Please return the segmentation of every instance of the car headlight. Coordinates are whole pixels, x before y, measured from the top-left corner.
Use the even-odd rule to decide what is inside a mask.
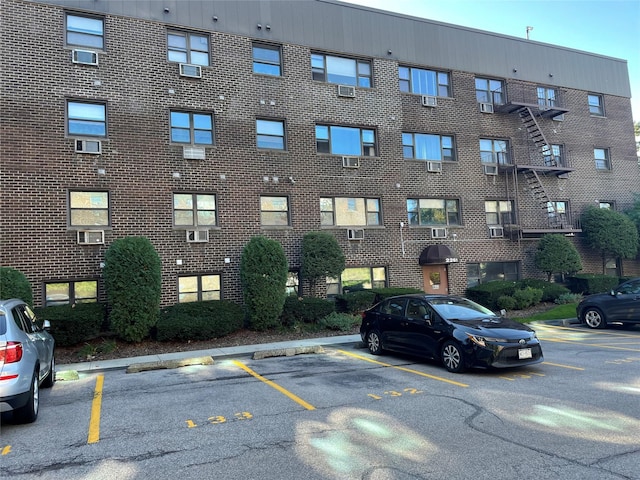
[[[485,347],[487,343],[506,343],[507,341],[506,339],[491,337],[480,336],[467,333],[467,335],[472,342],[480,346]]]

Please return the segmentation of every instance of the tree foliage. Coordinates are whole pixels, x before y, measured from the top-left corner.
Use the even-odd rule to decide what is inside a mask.
[[[577,250],[570,240],[563,235],[559,234],[549,234],[543,236],[538,245],[535,257],[535,266],[547,274],[549,282],[554,273],[562,274],[563,278],[565,274],[573,274],[582,269],[581,259]]]
[[[161,293],[161,260],[150,241],[144,237],[126,237],[113,242],[105,254],[104,280],[109,304],[111,308],[109,318],[112,330],[125,341],[138,342],[149,335],[151,328],[156,324],[159,312]]]
[[[309,232],[304,235],[302,242],[301,263],[301,271],[303,278],[309,282],[312,296],[316,294],[316,287],[317,281],[327,277],[332,278],[337,278],[345,270],[345,256],[337,242],[334,236],[326,232]]]
[[[634,193],[633,195],[634,199],[634,203],[632,207],[624,212],[632,221],[635,224],[638,231],[640,234],[640,193]]]
[[[22,300],[26,303],[31,306],[33,305],[33,296],[31,286],[29,281],[23,273],[15,269],[8,267],[0,267],[0,299],[4,299],[17,298]]]
[[[250,327],[256,330],[264,330],[278,326],[286,296],[286,283],[288,275],[288,266],[286,256],[280,243],[262,236],[257,236],[252,238],[243,250],[240,267],[241,282],[243,287],[244,299]]]
[[[603,274],[604,270],[604,261],[607,256],[613,256],[617,258],[634,258],[638,252],[639,242],[639,234],[636,226],[629,216],[610,209],[603,209],[591,206],[582,213],[582,225],[585,241],[588,247],[601,252],[603,260]]]

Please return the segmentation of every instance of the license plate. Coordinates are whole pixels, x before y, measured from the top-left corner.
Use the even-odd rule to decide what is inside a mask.
[[[521,359],[527,359],[532,358],[532,352],[531,348],[527,348],[525,349],[519,349],[518,352],[518,358]]]

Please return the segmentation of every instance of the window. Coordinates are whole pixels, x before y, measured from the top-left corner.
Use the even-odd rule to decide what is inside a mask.
[[[264,196],[260,196],[261,226],[286,226],[290,225],[289,216],[288,197]]]
[[[216,196],[212,194],[180,193],[173,193],[173,217],[174,226],[179,227],[211,227],[216,226],[217,222]]]
[[[542,87],[537,87],[537,91],[538,103],[539,107],[544,108],[549,108],[557,106],[557,97],[556,90],[552,88]]]
[[[171,130],[171,141],[175,143],[213,145],[213,119],[211,114],[172,111],[170,114]]]
[[[515,281],[519,280],[519,266],[518,262],[489,262],[485,263],[467,263],[467,287],[471,287],[486,283],[494,280]]]
[[[429,134],[407,133],[402,133],[403,149],[403,156],[407,159],[416,159],[430,161],[455,161],[455,156],[453,138],[452,136],[445,136]]]
[[[595,94],[589,94],[588,99],[589,111],[591,115],[604,116],[603,96]]]
[[[94,227],[98,226],[102,227],[110,225],[109,202],[109,193],[102,191],[71,191],[69,194],[69,223],[71,227]]]
[[[609,257],[605,259],[605,274],[610,276],[619,277],[621,271],[620,267],[620,263],[618,259]]]
[[[179,303],[202,301],[221,300],[221,276],[217,274],[199,274],[201,275],[181,276],[178,279],[178,299]]]
[[[101,18],[82,16],[74,14],[66,14],[66,44],[72,46],[76,46],[100,49],[104,49],[104,20]]]
[[[547,203],[547,211],[549,220],[552,225],[564,226],[567,224],[568,214],[568,202],[564,201],[551,201]]]
[[[424,95],[446,97],[450,97],[451,93],[449,77],[448,73],[409,67],[399,66],[399,73],[400,90],[404,92]]]
[[[565,166],[564,151],[564,145],[551,144],[553,145],[544,145],[542,148],[543,157],[545,166]]]
[[[358,198],[336,197],[320,197],[321,223],[322,226],[376,226],[381,225],[381,219],[380,200],[375,198]]]
[[[496,105],[500,105],[504,104],[504,86],[503,81],[499,80],[482,78],[476,78],[475,81],[476,97],[478,102],[483,103],[491,103]]]
[[[51,282],[45,284],[45,306],[66,305],[73,305],[77,303],[93,303],[97,302],[98,294],[98,282],[95,280],[86,280],[82,281]]]
[[[299,272],[295,271],[290,271],[289,270],[285,288],[287,296],[293,296],[300,297],[301,295],[299,283]]]
[[[415,199],[407,199],[408,225],[413,226],[453,225],[461,225],[459,206],[459,201],[455,199],[413,198]]]
[[[495,139],[479,139],[481,162],[485,164],[510,164],[509,147],[508,141]]]
[[[97,103],[74,101],[67,101],[67,133],[70,135],[75,135],[99,137],[106,137],[106,105],[103,103]]]
[[[209,66],[209,39],[208,35],[199,34],[173,31],[175,32],[168,32],[168,61],[173,62],[182,63],[205,66]]]
[[[594,152],[595,164],[597,170],[610,170],[611,168],[609,154],[609,150],[602,148],[594,148]]]
[[[386,271],[385,267],[356,267],[354,268],[346,268],[341,274],[339,279],[333,278],[327,278],[327,296],[333,296],[350,291],[354,291],[366,289],[379,288],[385,288],[387,283],[386,280]]]
[[[285,129],[284,122],[282,121],[258,119],[256,122],[257,147],[262,149],[285,150]]]
[[[599,208],[604,209],[616,210],[615,209],[615,202],[611,201],[600,201],[599,204]]]
[[[364,129],[353,127],[318,125],[316,127],[316,141],[318,153],[327,153],[335,155],[368,156],[376,156],[376,140],[375,131],[371,129]]]
[[[345,85],[349,85],[370,88],[372,85],[371,62],[367,60],[359,60],[320,54],[311,54],[312,79],[314,80]]]
[[[253,73],[276,76],[281,76],[281,52],[280,47],[260,44],[254,44],[252,49],[253,53]]]
[[[490,201],[485,201],[485,209],[487,225],[506,225],[515,223],[513,219],[513,201],[497,200],[492,200]]]

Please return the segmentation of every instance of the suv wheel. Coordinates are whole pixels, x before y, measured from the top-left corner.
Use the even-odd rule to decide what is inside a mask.
[[[379,332],[375,330],[373,330],[367,333],[366,339],[366,343],[370,353],[374,355],[379,355],[383,352],[381,340]]]
[[[583,314],[583,318],[584,322],[588,327],[596,329],[597,328],[605,328],[606,324],[605,318],[602,312],[598,308],[594,307],[588,307]]]

